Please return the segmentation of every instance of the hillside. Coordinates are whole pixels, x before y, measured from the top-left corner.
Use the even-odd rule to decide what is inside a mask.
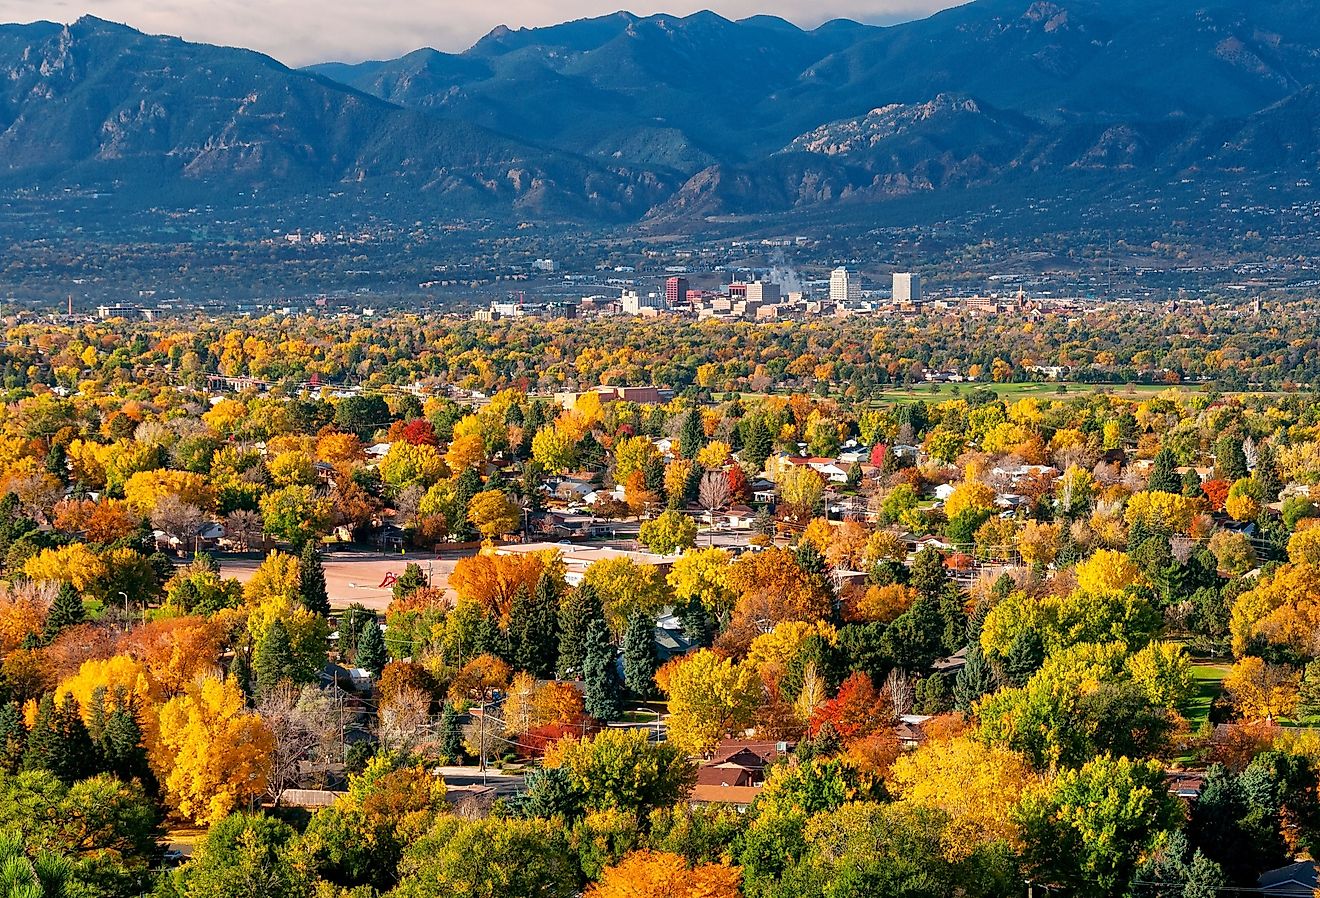
[[[339,183],[379,183],[381,192],[405,183],[451,208],[475,212],[522,209],[532,214],[577,214],[607,218],[635,216],[651,202],[653,178],[603,166],[559,152],[532,147],[466,122],[440,121],[308,73],[293,71],[260,54],[145,35],[129,28],[87,17],[66,28],[48,23],[0,27],[0,175],[10,184],[129,183],[147,196],[183,185],[204,191],[271,188],[309,190]]]
[[[352,184],[355,202],[405,214],[565,219],[594,224],[646,221],[700,222],[703,216],[758,215],[881,202],[898,197],[991,186],[1010,205],[1044,180],[1062,185],[1079,173],[1112,185],[1111,195],[1180,178],[1245,180],[1278,172],[1301,182],[1317,164],[1320,8],[1277,0],[1150,0],[978,0],[919,21],[881,28],[839,20],[809,31],[768,15],[735,21],[707,12],[682,17],[620,13],[536,29],[497,28],[461,54],[421,49],[396,59],[295,71],[257,53],[155,37],[90,17],[67,27],[46,23],[0,28],[0,188],[110,190],[138,202],[228,202],[235,192],[330,193]]]

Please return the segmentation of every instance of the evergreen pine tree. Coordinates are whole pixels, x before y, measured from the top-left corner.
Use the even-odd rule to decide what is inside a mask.
[[[83,721],[77,701],[69,694],[57,706],[52,696],[47,694],[39,705],[35,724],[29,736],[22,767],[29,770],[47,770],[65,783],[70,784],[94,772],[97,766],[94,748]]]
[[[234,658],[229,667],[229,675],[251,703],[254,696],[254,688],[251,653],[251,643],[236,648]]]
[[[585,684],[585,711],[601,723],[617,719],[621,710],[620,700],[622,691],[615,665],[615,650],[604,622],[598,618],[590,623],[586,634],[583,669]]]
[[[326,580],[321,556],[314,543],[308,542],[303,548],[300,558],[300,599],[306,609],[323,617],[329,617],[330,609]]]
[[[1146,486],[1147,490],[1169,493],[1181,493],[1181,479],[1176,469],[1176,459],[1172,451],[1167,448],[1161,448],[1154,457],[1152,470]]]
[[[954,707],[966,714],[970,712],[974,704],[983,696],[993,690],[995,684],[993,670],[986,660],[977,641],[969,645],[964,666],[958,673],[954,685]]]
[[[286,681],[291,682],[296,680],[296,661],[287,629],[280,618],[276,618],[256,643],[251,664],[257,692],[263,694],[270,692]]]
[[[473,467],[468,467],[454,479],[454,503],[456,518],[453,532],[460,540],[469,541],[476,538],[476,531],[467,518],[467,506],[471,499],[482,490],[481,477]]]
[[[0,705],[0,772],[12,774],[17,772],[23,764],[23,756],[27,745],[28,733],[23,721],[22,711],[17,703],[10,702]]]
[[[1238,435],[1229,434],[1219,438],[1215,444],[1215,462],[1220,476],[1231,482],[1246,477],[1248,472],[1245,454],[1242,447],[1242,441]]]
[[[931,545],[918,551],[912,562],[909,584],[922,596],[937,602],[943,591],[947,578],[943,555]]]
[[[559,593],[554,577],[542,574],[533,593],[529,594],[522,589],[515,596],[508,633],[513,665],[539,679],[552,679],[555,675],[559,651]]]
[[[582,673],[585,654],[587,632],[592,622],[603,619],[603,611],[601,603],[593,587],[588,584],[583,584],[562,599],[559,614],[559,671],[565,675]]]
[[[1003,677],[1011,686],[1022,686],[1043,664],[1045,653],[1041,638],[1036,630],[1024,630],[1015,638],[1003,663]]]
[[[1267,504],[1276,501],[1284,485],[1279,471],[1277,450],[1273,441],[1268,441],[1261,444],[1257,453],[1257,462],[1253,474],[1259,485]]]
[[[53,694],[47,692],[39,701],[33,725],[28,732],[22,764],[23,770],[53,770],[58,750],[59,735],[57,727],[56,710]]]
[[[369,671],[375,676],[379,676],[388,660],[388,656],[381,628],[374,619],[369,619],[358,642],[356,661],[357,665]]]
[[[440,754],[452,764],[458,764],[464,754],[463,741],[463,736],[458,713],[451,703],[447,702],[443,706],[440,722]]]
[[[76,588],[70,583],[65,582],[61,584],[55,598],[50,607],[45,625],[44,636],[48,642],[65,629],[86,622],[86,612],[82,597]]]
[[[685,638],[695,647],[711,647],[718,630],[718,623],[698,597],[692,597],[680,612],[680,620]]]
[[[406,566],[402,574],[397,577],[392,588],[392,596],[396,599],[401,599],[411,595],[414,591],[428,585],[426,574],[418,564],[409,562]],[[350,611],[366,611],[358,602],[349,606]],[[344,628],[341,621],[341,630]]]
[[[137,779],[145,783],[154,782],[147,760],[146,750],[143,741],[143,734],[134,709],[130,703],[113,708],[108,714],[99,744],[99,752],[106,771],[126,781]]]
[[[639,612],[630,619],[624,635],[623,652],[624,680],[629,690],[640,699],[650,698],[655,692],[654,676],[659,666],[655,643],[655,620],[650,616]]]
[[[1183,496],[1190,498],[1203,498],[1205,494],[1202,488],[1202,483],[1200,475],[1195,470],[1190,470],[1183,473],[1181,479],[1181,492]]]
[[[680,448],[683,457],[693,459],[705,445],[706,439],[701,410],[694,407],[687,414],[682,423],[679,436]]]
[[[745,443],[741,458],[751,474],[759,474],[763,469],[773,447],[773,438],[763,419],[757,415],[746,428]]]

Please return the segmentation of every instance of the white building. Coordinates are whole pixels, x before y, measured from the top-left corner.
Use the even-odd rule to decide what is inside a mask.
[[[912,273],[893,273],[893,302],[898,303],[914,303],[922,301],[920,276]]]
[[[643,310],[648,309],[660,310],[664,308],[664,297],[657,293],[642,294],[635,290],[625,289],[622,293],[621,298],[622,310],[625,314],[634,315],[644,314]]]
[[[861,285],[860,278],[845,267],[840,267],[833,270],[830,277],[830,301],[836,304],[855,303],[861,300]]]

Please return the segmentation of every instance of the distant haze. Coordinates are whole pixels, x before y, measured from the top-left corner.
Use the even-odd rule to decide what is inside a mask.
[[[293,67],[327,61],[355,62],[369,59],[394,57],[424,46],[452,52],[464,49],[501,23],[513,29],[549,25],[572,19],[607,14],[619,9],[619,0],[504,0],[494,3],[471,0],[387,0],[369,4],[355,0],[191,0],[0,0],[0,22],[28,22],[41,19],[70,22],[87,13],[149,32],[176,35],[192,41],[244,47],[267,53]],[[636,7],[630,11],[640,14],[662,12],[680,15],[708,8],[731,19],[761,14],[778,15],[808,29],[836,17],[882,25],[919,17],[957,4],[960,0],[716,0],[707,3],[686,1],[667,4],[663,9]]]

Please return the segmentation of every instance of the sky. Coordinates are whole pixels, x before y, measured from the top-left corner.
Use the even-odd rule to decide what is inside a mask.
[[[963,0],[713,0],[670,3],[662,8],[623,5],[624,0],[377,0],[89,0],[0,0],[0,22],[73,21],[85,13],[120,22],[147,32],[177,35],[189,40],[250,48],[264,52],[292,66],[328,61],[354,61],[394,57],[426,45],[450,52],[464,49],[500,23],[513,28],[547,25],[572,19],[605,14],[627,7],[637,14],[660,12],[683,14],[707,8],[733,19],[759,14],[779,15],[803,27],[813,27],[830,19],[843,17],[881,25],[920,17]]]

